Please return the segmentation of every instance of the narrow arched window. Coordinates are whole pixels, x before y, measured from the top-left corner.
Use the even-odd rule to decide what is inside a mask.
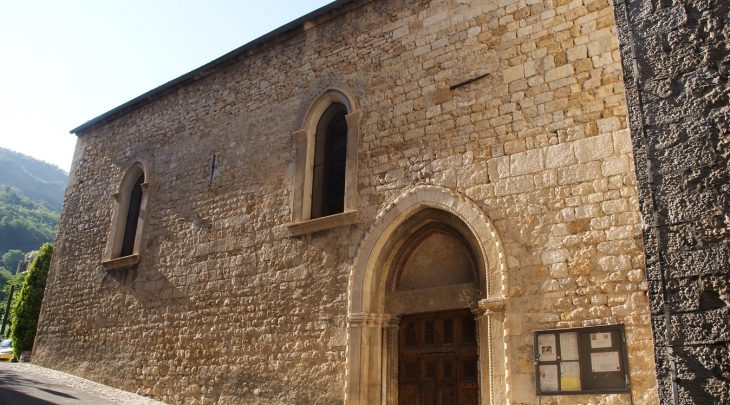
[[[132,255],[134,251],[135,240],[143,195],[142,185],[144,182],[144,174],[137,179],[137,180],[133,187],[130,198],[125,227],[122,247],[120,255],[122,257]]]
[[[348,129],[346,117],[347,109],[343,104],[333,103],[324,113],[318,124],[315,143],[313,174],[311,215],[311,219],[327,216],[344,212],[345,187],[348,133]]]
[[[140,258],[141,241],[143,233],[149,197],[150,179],[150,171],[147,165],[137,161],[132,164],[123,176],[117,192],[113,194],[114,202],[114,207],[108,239],[102,262],[103,266],[108,270],[122,268],[127,268],[138,263]]]
[[[357,171],[359,124],[364,113],[358,111],[352,99],[340,90],[330,89],[320,95],[310,106],[304,118],[302,128],[292,134],[296,143],[296,154],[292,212],[292,222],[286,225],[293,236],[302,235],[352,224],[358,221]]]

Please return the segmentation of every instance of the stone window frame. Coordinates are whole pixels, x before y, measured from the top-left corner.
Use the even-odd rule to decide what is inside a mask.
[[[359,132],[359,127],[362,115],[352,98],[342,90],[336,89],[328,89],[317,97],[310,106],[303,121],[301,129],[292,134],[296,144],[296,157],[295,164],[296,170],[292,212],[292,222],[286,226],[293,236],[297,236],[356,223],[358,219],[357,174],[357,163]],[[348,128],[347,133],[347,151],[346,158],[344,208],[343,212],[311,220],[311,211],[313,184],[314,154],[316,142],[317,128],[320,120],[327,109],[334,103],[341,103],[347,110],[346,120]]]
[[[149,165],[139,159],[135,159],[125,171],[117,191],[113,194],[114,206],[107,242],[102,261],[102,265],[106,270],[110,270],[129,267],[138,263],[140,259],[140,252],[149,198],[150,182],[150,174]],[[125,256],[120,256],[123,244],[129,206],[133,189],[140,176],[144,176],[144,181],[141,185],[142,189],[142,195],[133,248],[133,254]]]

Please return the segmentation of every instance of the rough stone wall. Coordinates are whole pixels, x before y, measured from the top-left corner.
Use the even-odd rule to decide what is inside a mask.
[[[80,134],[64,207],[33,361],[171,403],[327,404],[343,402],[348,275],[363,234],[377,214],[400,195],[423,183],[447,188],[474,200],[496,226],[508,260],[506,351],[508,394],[513,404],[535,404],[532,331],[536,329],[626,323],[633,396],[637,403],[657,403],[657,395],[638,202],[613,8],[606,0],[364,1],[356,1],[256,47],[247,54],[160,99]],[[292,238],[285,227],[291,218],[296,153],[292,133],[300,129],[306,109],[320,93],[333,86],[351,93],[363,115],[358,152],[359,224]],[[140,264],[132,269],[106,272],[100,264],[110,225],[113,201],[125,165],[138,156],[151,164],[149,200]],[[627,403],[626,394],[543,398],[542,403]],[[218,162],[211,182],[210,163],[214,153]]]
[[[730,301],[730,267],[728,249],[730,218],[728,191],[728,122],[730,118],[728,76],[730,65],[730,3],[720,0],[624,1],[617,1],[616,14],[620,33],[628,98],[641,208],[645,223],[644,234],[660,399],[665,404],[730,403],[730,317],[727,306]]]

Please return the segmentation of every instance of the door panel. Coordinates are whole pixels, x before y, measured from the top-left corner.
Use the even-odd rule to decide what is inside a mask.
[[[459,405],[479,405],[478,387],[479,386],[475,383],[469,384],[467,383],[459,385]]]
[[[399,405],[419,405],[419,398],[418,394],[419,392],[418,385],[400,385],[399,388]]]
[[[399,331],[399,404],[438,405],[479,405],[478,386],[478,351],[476,329],[476,323],[470,311],[466,310],[449,311],[402,316]]]
[[[437,405],[436,399],[437,397],[437,390],[431,386],[421,388],[421,400],[422,398],[421,405]]]
[[[441,405],[456,405],[456,394],[454,389],[452,388],[441,388],[440,393]]]

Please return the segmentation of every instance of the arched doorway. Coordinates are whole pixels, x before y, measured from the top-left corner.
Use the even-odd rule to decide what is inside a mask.
[[[445,211],[432,208],[425,208],[415,213],[399,226],[404,234],[396,236],[404,242],[396,244],[388,275],[385,298],[385,312],[400,316],[397,344],[397,358],[393,352],[388,361],[397,361],[398,373],[398,405],[479,405],[478,363],[479,359],[476,324],[470,306],[483,295],[479,282],[482,265],[474,252],[477,242],[457,217]]]
[[[350,279],[348,330],[347,377],[345,390],[346,404],[389,404],[408,403],[414,395],[399,395],[399,388],[417,393],[418,403],[464,403],[504,403],[506,372],[504,365],[503,291],[506,287],[504,257],[498,236],[486,215],[470,200],[447,189],[430,186],[420,186],[403,195],[378,216],[361,244]]]

